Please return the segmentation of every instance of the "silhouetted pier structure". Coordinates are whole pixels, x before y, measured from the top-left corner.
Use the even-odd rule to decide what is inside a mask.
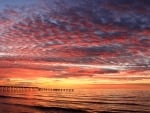
[[[75,89],[71,89],[57,88],[44,88],[34,87],[30,87],[16,86],[0,86],[0,91],[11,91],[9,92],[18,91],[43,91],[46,92],[53,91],[57,92],[55,91],[60,92],[73,92],[74,90]]]
[[[39,91],[64,91],[73,92],[75,90],[73,89],[67,89],[55,88],[57,89],[53,88],[55,89],[49,88],[51,89],[47,88],[38,88]]]

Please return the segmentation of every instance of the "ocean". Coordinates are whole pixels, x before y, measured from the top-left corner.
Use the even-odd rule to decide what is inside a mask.
[[[138,89],[140,90],[132,89],[74,89],[74,91],[34,91],[26,90],[18,91],[20,90],[12,91],[5,91],[1,90],[0,93],[0,113],[150,113],[150,90]]]

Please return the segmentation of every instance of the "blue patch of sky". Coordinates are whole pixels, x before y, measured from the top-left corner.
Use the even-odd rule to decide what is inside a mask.
[[[0,10],[2,10],[9,6],[12,7],[20,6],[24,6],[25,4],[25,6],[30,5],[32,5],[38,2],[40,0],[0,0]]]

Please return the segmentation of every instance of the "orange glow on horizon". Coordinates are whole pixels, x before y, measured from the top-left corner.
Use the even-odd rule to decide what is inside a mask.
[[[36,78],[11,78],[1,81],[0,80],[0,85],[10,85],[27,86],[45,87],[52,88],[118,88],[116,89],[121,88],[129,89],[132,88],[148,88],[150,85],[150,79],[144,80],[143,81],[139,80],[132,82],[134,81],[130,81],[122,80],[121,81],[106,79],[97,79],[99,80],[92,78],[83,78],[85,77],[77,78],[52,78],[38,77]]]

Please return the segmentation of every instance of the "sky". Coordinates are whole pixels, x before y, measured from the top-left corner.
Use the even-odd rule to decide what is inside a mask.
[[[0,85],[24,85],[22,86],[65,87],[70,86],[75,87],[91,85],[97,86],[101,84],[150,84],[150,4],[150,0],[31,0],[0,0]]]

